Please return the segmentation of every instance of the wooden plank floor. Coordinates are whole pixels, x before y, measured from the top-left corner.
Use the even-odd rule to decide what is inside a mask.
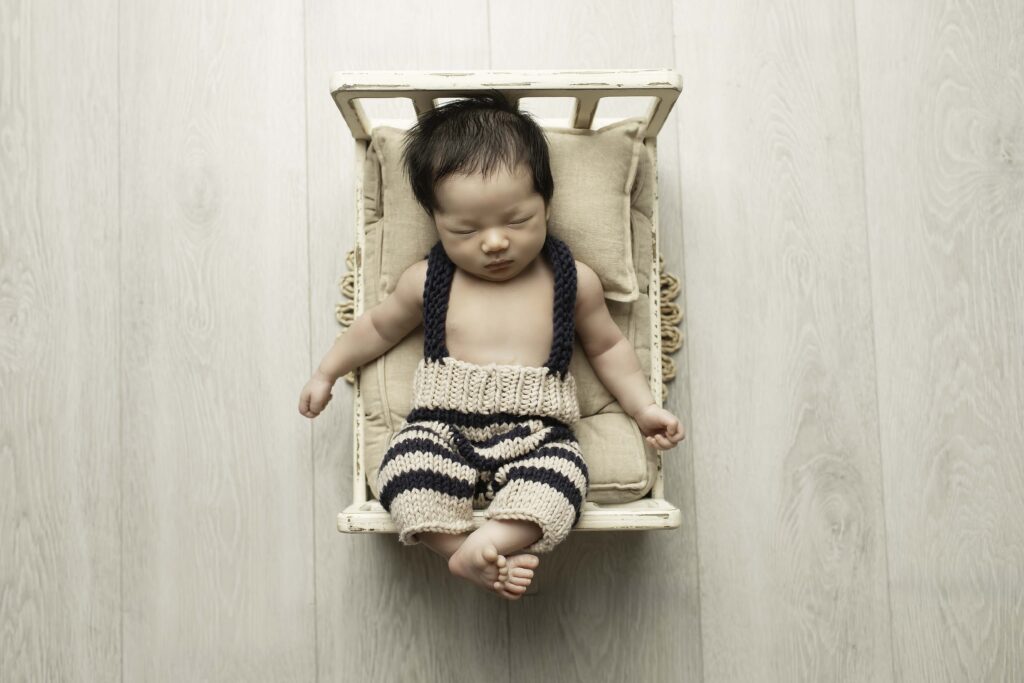
[[[548,680],[641,681],[1024,681],[1024,360],[1024,6],[1012,0],[954,6],[873,0],[749,3],[694,0],[403,3],[261,2],[90,3],[89,8],[0,0],[0,681]],[[683,73],[684,91],[658,140],[661,238],[666,270],[682,278],[683,342],[667,405],[686,425],[689,439],[666,455],[665,495],[684,511],[683,527],[666,533],[578,533],[543,560],[530,594],[511,604],[450,577],[441,558],[389,536],[338,534],[334,519],[351,494],[351,389],[340,380],[330,408],[312,423],[297,413],[298,392],[340,329],[333,316],[355,221],[353,143],[328,93],[333,70],[669,68]],[[409,103],[380,103],[380,113],[412,112]]]
[[[1024,5],[1018,2],[991,2],[968,6],[930,5],[927,11],[905,5],[865,0],[857,5],[863,122],[866,202],[872,271],[883,482],[885,493],[893,642],[893,667],[896,678],[935,681],[1024,681],[1024,392],[1024,88]]]
[[[295,420],[294,380],[305,372],[308,337],[307,250],[302,231],[307,221],[303,34],[302,3],[270,0],[226,6],[190,0],[173,5],[121,4],[121,112],[122,534],[123,680],[312,680],[315,676],[315,608],[308,425]]]
[[[701,619],[705,681],[882,681],[891,677],[891,649],[872,331],[870,269],[865,230],[856,36],[852,7],[821,3],[781,3],[752,6],[708,1],[689,3],[679,23],[677,60],[690,65],[688,94],[680,111],[684,240],[692,398],[692,429],[700,561]]]

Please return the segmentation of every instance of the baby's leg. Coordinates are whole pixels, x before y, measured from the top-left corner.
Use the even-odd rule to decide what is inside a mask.
[[[449,560],[472,533],[467,531],[460,534],[453,534],[437,532],[421,532],[415,536],[421,542],[432,550],[446,559]]]
[[[377,481],[380,503],[390,514],[399,534],[399,541],[407,546],[421,542],[416,536],[429,532],[456,536],[471,533],[475,529],[472,514],[472,499],[477,473],[458,453],[445,425],[437,422],[424,421],[405,424],[393,438],[378,470]]]
[[[486,512],[487,522],[532,520],[543,531],[522,547],[529,553],[548,553],[569,535],[570,530],[578,522],[589,487],[589,472],[580,452],[578,443],[573,435],[567,434],[556,440],[550,441],[539,447],[535,453],[504,465],[495,472],[495,480],[500,487]]]
[[[543,531],[539,525],[532,521],[516,519],[490,519],[469,535],[466,541],[471,542],[475,545],[488,543],[494,545],[498,554],[507,555],[515,551],[522,550],[542,537]]]
[[[449,568],[453,573],[487,590],[493,590],[505,561],[494,552],[480,553],[465,561],[453,562],[456,553],[473,530],[472,501],[477,473],[459,454],[442,423],[409,423],[394,437],[383,459],[378,475],[378,487],[381,504],[391,515],[399,534],[400,542],[407,545],[422,543],[449,560]]]

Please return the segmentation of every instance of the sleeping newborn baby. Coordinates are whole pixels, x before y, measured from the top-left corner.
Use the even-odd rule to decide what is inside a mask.
[[[590,480],[572,425],[580,419],[574,379],[568,368],[576,335],[598,377],[655,448],[670,449],[684,437],[678,419],[656,404],[635,352],[608,313],[600,280],[590,267],[574,259],[567,245],[548,233],[549,204],[554,191],[544,133],[531,117],[496,92],[453,101],[423,114],[406,135],[403,162],[417,200],[434,220],[439,239],[426,258],[405,269],[388,298],[358,318],[333,346],[301,392],[299,413],[313,419],[327,406],[335,380],[386,352],[423,323],[425,352],[413,379],[413,408],[390,442],[376,477],[380,502],[393,518],[403,545],[422,543],[447,559],[450,572],[506,599],[519,599],[531,582],[540,558],[564,540],[578,521]],[[474,531],[473,508],[485,508],[486,522]]]

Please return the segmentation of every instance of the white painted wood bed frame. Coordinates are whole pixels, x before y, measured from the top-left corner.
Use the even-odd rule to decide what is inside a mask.
[[[649,291],[651,330],[651,391],[660,405],[662,386],[657,155],[656,138],[682,89],[681,75],[673,70],[585,70],[579,71],[517,70],[511,71],[441,72],[413,71],[337,71],[332,76],[331,93],[355,140],[355,207],[357,250],[354,260],[355,317],[363,313],[364,296],[360,268],[364,246],[363,167],[372,129],[379,124],[408,129],[415,121],[386,119],[371,121],[359,102],[360,98],[410,98],[417,115],[435,106],[436,99],[463,97],[482,90],[497,89],[517,103],[521,97],[556,97],[576,99],[575,109],[569,120],[571,127],[596,129],[625,117],[594,119],[599,100],[608,97],[656,97],[646,116],[649,122],[644,142],[654,162],[653,257]],[[587,501],[575,530],[646,530],[678,528],[681,524],[681,511],[664,499],[662,452],[657,452],[657,477],[647,497],[624,504],[598,504]],[[353,503],[338,515],[338,530],[345,533],[398,533],[389,513],[371,496],[366,482],[363,452],[362,397],[357,373],[354,391]],[[536,118],[543,127],[566,127],[567,121]],[[473,510],[475,526],[485,523],[484,510]]]

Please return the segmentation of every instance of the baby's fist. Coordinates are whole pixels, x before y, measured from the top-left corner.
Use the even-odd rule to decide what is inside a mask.
[[[299,412],[303,415],[312,419],[321,413],[332,398],[331,390],[334,383],[331,379],[318,370],[305,385],[300,395]]]
[[[672,413],[652,403],[637,413],[634,418],[649,444],[661,450],[667,450],[672,448],[684,438],[685,432],[678,419]]]

